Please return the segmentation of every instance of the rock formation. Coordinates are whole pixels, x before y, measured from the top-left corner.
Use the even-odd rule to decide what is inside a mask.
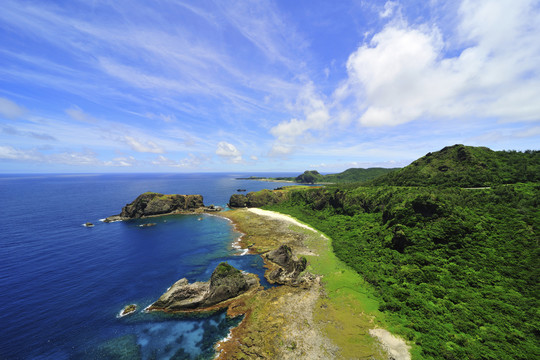
[[[260,207],[271,204],[276,204],[284,201],[288,198],[288,194],[286,191],[278,190],[271,190],[265,189],[260,191],[254,192],[250,192],[246,195],[242,194],[233,194],[230,198],[228,206],[232,208],[253,207]]]
[[[258,288],[259,284],[258,278],[252,274],[244,273],[225,262],[221,262],[212,273],[210,281],[206,282],[197,282],[190,284],[186,278],[181,279],[174,284],[154,303],[148,309],[148,311],[168,311],[172,312],[179,311],[202,310],[238,296],[246,292],[251,289]]]
[[[137,309],[137,305],[135,304],[132,304],[125,306],[122,311],[121,311],[119,316],[121,317],[134,313]]]
[[[194,213],[208,211],[220,211],[221,208],[212,206],[208,207],[204,206],[202,195],[180,195],[176,194],[170,195],[166,195],[152,192],[148,192],[138,196],[133,202],[123,207],[122,212],[118,215],[110,216],[103,221],[107,222],[118,221],[141,218],[160,215],[187,213]]]
[[[286,245],[281,245],[278,249],[271,251],[263,256],[267,260],[267,264],[269,268],[265,274],[265,276],[270,283],[275,283],[296,286],[309,286],[313,280],[313,276],[309,273],[302,274],[306,268],[308,262],[304,256],[299,259],[295,258],[290,247]]]

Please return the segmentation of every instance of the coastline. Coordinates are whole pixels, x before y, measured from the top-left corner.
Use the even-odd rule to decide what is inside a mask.
[[[232,329],[229,336],[216,344],[216,359],[226,359],[248,357],[292,359],[331,358],[368,358],[386,360],[392,356],[396,360],[410,360],[409,348],[403,340],[399,339],[393,343],[385,343],[385,338],[372,335],[373,330],[384,328],[384,320],[369,292],[368,286],[361,277],[339,261],[331,251],[330,239],[323,234],[287,215],[262,209],[248,208],[213,214],[231,220],[236,231],[242,234],[235,242],[251,253],[263,254],[283,244],[289,245],[297,256],[305,256],[308,261],[308,270],[316,279],[311,287],[305,288],[283,285],[260,291],[247,298],[231,304],[226,314],[233,317],[244,313],[244,318],[238,326]]]

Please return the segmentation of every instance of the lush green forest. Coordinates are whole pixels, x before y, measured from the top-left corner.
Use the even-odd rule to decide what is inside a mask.
[[[340,173],[324,175],[315,170],[307,170],[302,174],[301,174],[296,177],[281,177],[275,179],[277,180],[286,180],[304,184],[325,183],[353,183],[362,182],[374,179],[380,176],[397,170],[397,168],[350,168]]]
[[[429,153],[403,168],[372,180],[371,185],[423,186],[431,185],[442,186],[479,187],[520,182],[540,182],[540,151],[529,150],[524,152],[510,151],[494,151],[485,147],[475,147],[460,145],[453,145],[434,153]]]
[[[380,309],[387,314],[400,334],[415,344],[415,356],[425,359],[540,359],[540,290],[538,280],[540,276],[540,185],[538,178],[539,152],[494,152],[485,148],[474,148],[458,145],[427,156],[399,171],[385,175],[368,185],[330,185],[323,188],[305,188],[289,191],[266,208],[290,214],[327,234],[331,239],[336,255],[363,276],[376,290],[380,297]],[[375,185],[393,183],[431,184],[424,186]],[[479,172],[475,164],[479,161],[485,164],[486,173]],[[445,171],[438,170],[442,162],[449,168]],[[469,189],[488,184],[491,188]],[[447,186],[447,179],[453,179],[452,186]],[[433,177],[424,176],[434,171]],[[467,152],[466,160],[461,154]]]

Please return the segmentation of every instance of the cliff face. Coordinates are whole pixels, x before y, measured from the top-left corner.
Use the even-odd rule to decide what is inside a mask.
[[[133,202],[124,206],[120,214],[106,218],[106,222],[122,220],[134,219],[152,216],[168,214],[210,211],[219,211],[219,208],[209,207],[204,206],[202,195],[180,195],[176,194],[170,195],[166,195],[152,192],[148,192],[138,196]]]
[[[150,306],[148,310],[173,311],[206,310],[205,309],[238,296],[249,290],[259,286],[259,282],[255,275],[243,273],[237,269],[224,262],[217,266],[208,282],[196,282],[191,284],[184,278],[178,281],[169,288],[155,303]]]

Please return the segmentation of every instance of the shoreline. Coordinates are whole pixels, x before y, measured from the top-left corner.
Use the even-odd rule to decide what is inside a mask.
[[[363,292],[366,284],[361,277],[339,261],[332,252],[329,238],[311,227],[290,216],[277,212],[253,208],[245,208],[214,214],[231,220],[236,231],[242,234],[242,241],[238,243],[253,254],[262,254],[282,244],[289,245],[297,256],[305,256],[308,260],[308,269],[316,278],[315,284],[308,289],[283,285],[258,292],[250,298],[232,305],[227,312],[230,317],[244,314],[244,318],[239,325],[230,331],[230,336],[216,343],[217,359],[225,359],[249,356],[254,353],[268,354],[267,358],[296,359],[325,358],[369,358],[387,360],[392,356],[396,360],[410,360],[409,347],[405,342],[384,330],[384,323],[376,319],[384,317],[373,308],[374,300]],[[381,337],[375,329],[380,329],[390,336]]]

